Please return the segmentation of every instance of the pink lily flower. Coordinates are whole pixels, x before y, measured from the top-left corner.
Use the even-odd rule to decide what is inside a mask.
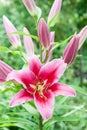
[[[85,26],[80,32],[79,34],[78,34],[80,38],[79,43],[79,45],[78,49],[80,49],[87,37],[87,26]]]
[[[31,100],[33,99],[37,108],[41,115],[42,115],[43,119],[47,120],[51,118],[53,113],[54,107],[54,97],[59,95],[68,96],[75,96],[76,94],[74,90],[70,87],[69,86],[64,84],[58,83],[57,82],[59,79],[63,74],[66,68],[67,64],[61,59],[54,59],[53,61],[49,62],[42,66],[40,61],[35,55],[31,57],[30,56],[29,63],[29,68],[26,69],[28,70],[21,70],[17,71],[13,70],[11,73],[10,72],[7,78],[7,82],[9,80],[14,80],[19,83],[23,85],[24,87],[24,89],[23,89],[16,94],[12,99],[10,103],[10,106],[13,107],[15,106]]]
[[[50,26],[54,26],[57,21],[58,21],[58,17],[60,12],[62,1],[63,0],[54,0],[54,2],[51,9],[49,14],[48,17],[48,23]]]
[[[34,48],[32,38],[29,36],[24,35],[23,37],[24,41],[24,46],[26,51],[29,57],[30,56],[34,55]],[[28,28],[24,28],[23,32],[27,34],[30,34],[28,30],[26,29]]]
[[[44,48],[47,48],[49,46],[50,42],[50,32],[47,25],[46,21],[44,19],[40,19],[39,23],[38,24],[38,36],[41,43]]]
[[[62,57],[66,64],[67,63],[69,65],[73,64],[72,63],[75,59],[78,52],[79,43],[80,37],[77,35],[75,35],[70,41],[69,43],[65,49],[65,50]]]
[[[17,30],[11,22],[6,16],[3,16],[3,22],[5,30],[7,34],[9,40],[13,46],[13,47],[17,48],[17,47],[21,46],[20,36],[17,34],[12,34],[10,33],[17,32]]]
[[[0,82],[5,82],[8,74],[13,70],[11,67],[2,61],[0,59]]]

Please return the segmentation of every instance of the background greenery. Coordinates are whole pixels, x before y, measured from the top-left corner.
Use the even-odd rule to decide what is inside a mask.
[[[86,41],[83,46],[79,53],[81,55],[78,55],[76,60],[72,66],[66,71],[64,76],[59,80],[62,81],[60,82],[69,84],[73,87],[74,87],[77,93],[77,97],[73,98],[68,97],[68,98],[60,96],[56,98],[54,117],[50,120],[44,123],[44,130],[87,130],[87,98],[86,100],[87,92],[87,41]],[[6,85],[0,85],[0,130],[23,130],[21,129],[28,130],[38,130],[38,113],[36,110],[33,102],[27,103],[24,104],[14,108],[9,108],[9,102],[11,98],[20,88],[18,85],[14,86],[13,84],[9,85],[9,83]],[[51,30],[55,30],[56,31],[55,40],[56,42],[60,42],[64,40],[76,32],[79,32],[86,24],[87,26],[87,4],[86,0],[63,0],[62,8],[58,22]],[[0,47],[5,46],[10,48],[11,46],[9,42],[5,33],[2,21],[2,16],[5,15],[9,18],[19,31],[22,31],[23,27],[26,26],[32,34],[36,34],[37,32],[33,18],[30,16],[23,4],[21,0],[0,0]],[[21,60],[18,54],[13,55],[10,53],[8,53],[4,50],[0,49],[0,59],[4,61],[13,67],[13,68],[18,69],[22,67],[23,63],[22,58]],[[49,13],[53,0],[35,0],[35,1],[39,7],[41,7],[43,13],[42,14],[42,18],[43,16],[46,20]],[[53,58],[57,58],[61,56],[65,47],[67,43],[63,45],[60,45],[58,48],[54,50],[52,59]],[[37,51],[38,49],[38,45],[35,41],[35,45]]]

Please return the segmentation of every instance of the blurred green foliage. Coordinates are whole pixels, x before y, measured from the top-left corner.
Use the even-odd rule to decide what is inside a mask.
[[[73,65],[66,71],[64,76],[60,80],[61,82],[69,84],[74,87],[77,92],[77,97],[75,98],[67,98],[60,96],[56,98],[56,102],[55,106],[54,117],[50,120],[44,123],[44,130],[87,130],[87,106],[86,102],[87,90],[87,41],[86,41],[83,46],[83,50],[77,58]],[[21,129],[28,130],[38,130],[38,116],[34,105],[33,102],[23,104],[23,105],[13,108],[9,108],[9,101],[14,94],[18,91],[17,88],[20,89],[20,87],[15,87],[13,84],[9,86],[9,84],[6,86],[2,85],[2,87],[0,84],[0,130],[23,130]],[[55,40],[57,42],[61,42],[76,32],[79,32],[86,24],[87,26],[87,1],[85,0],[63,0],[62,10],[61,11],[58,22],[55,26],[50,29],[56,31]],[[2,21],[2,16],[5,15],[9,18],[19,31],[22,31],[24,26],[25,26],[29,29],[30,33],[35,35],[37,32],[34,20],[27,11],[23,4],[21,0],[20,1],[16,0],[7,0],[4,4],[3,0],[1,1],[0,2],[0,46],[5,46],[10,48],[11,46],[5,33]],[[23,60],[19,58],[21,57],[18,55],[13,55],[0,50],[0,59],[4,61],[13,67],[13,68],[18,69],[22,67],[23,65]],[[35,0],[36,4],[40,7],[41,7],[43,13],[42,15],[46,20],[53,2],[53,0]],[[53,58],[57,58],[60,57],[67,43],[65,44],[60,46],[56,49],[54,50],[53,54]],[[34,40],[35,44],[36,50],[38,50],[38,44]],[[82,85],[81,87],[80,81],[82,77]],[[82,62],[82,67],[80,63],[80,62]],[[81,78],[81,74],[82,72],[82,76]],[[22,40],[22,35],[21,38]]]

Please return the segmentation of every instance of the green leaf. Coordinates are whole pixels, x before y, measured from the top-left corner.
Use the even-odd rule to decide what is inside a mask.
[[[38,6],[37,8],[37,21],[40,19],[42,12],[40,8]]]
[[[21,56],[21,52],[19,51],[11,51],[10,49],[10,53],[14,55],[18,55]]]
[[[21,31],[16,31],[18,32],[13,32],[10,34],[17,34],[29,36],[35,40],[38,41],[38,37],[30,34],[25,33]]]
[[[62,117],[66,117],[69,116],[79,110],[85,107],[83,106],[85,105],[81,105],[81,106],[74,107],[76,108],[67,113],[62,116]]]
[[[63,45],[67,43],[73,36],[72,34],[71,36],[70,36],[66,39],[63,41],[59,43],[60,42],[54,42],[55,45],[52,50],[53,50],[60,46],[61,45]]]
[[[64,121],[78,121],[79,119],[79,117],[72,116],[66,117],[54,116],[53,118],[45,122],[44,123],[44,129],[47,130],[54,124],[57,122]]]
[[[7,48],[8,47],[3,46],[0,46],[0,51],[7,52],[11,51]]]
[[[54,15],[48,23],[49,28],[50,27],[52,27],[58,22],[57,18],[58,20],[58,13]]]
[[[27,129],[32,130],[32,126],[35,127],[36,127],[36,123],[35,123],[32,121],[28,119],[29,120],[22,118],[16,118],[14,117],[12,118],[5,119],[1,118],[0,121],[0,126],[1,128],[7,126],[8,127],[12,126],[16,126],[20,128],[22,128],[26,130],[29,130]]]
[[[80,93],[84,95],[87,95],[87,89],[82,88],[77,86],[73,86],[75,90],[76,90]]]
[[[36,109],[35,110],[35,106],[34,108],[30,103],[26,103],[22,105],[29,113],[33,115],[37,115],[38,117],[38,113]]]
[[[61,98],[58,103],[61,104],[62,104],[66,101],[68,97],[61,97]]]

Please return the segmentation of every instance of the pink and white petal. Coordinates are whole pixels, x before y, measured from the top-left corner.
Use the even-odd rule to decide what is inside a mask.
[[[66,68],[67,64],[65,63],[64,62],[62,59],[56,59],[52,61],[48,63],[47,63],[41,68],[39,73],[39,77],[44,80],[49,80],[47,81],[51,83],[59,79],[63,74]]]
[[[24,35],[23,39],[24,37],[24,46],[26,51],[29,56],[35,55],[34,54],[34,48],[32,38],[29,36]],[[30,34],[28,30],[26,29],[28,28],[24,28],[23,31],[24,33],[29,34]]]
[[[35,84],[36,80],[36,78],[33,72],[29,71],[28,69],[26,70],[22,69],[24,70],[15,71],[14,69],[11,73],[9,73],[7,77],[7,81],[10,80],[14,80],[21,84],[25,84],[27,86],[30,84]]]
[[[74,89],[69,86],[65,84],[56,83],[52,85],[49,89],[53,92],[55,96],[61,95],[66,96],[70,96],[75,97],[76,95],[76,93]]]
[[[5,78],[1,77],[0,78],[0,83],[1,83],[5,82]]]
[[[48,26],[46,22],[42,17],[39,21],[38,26],[38,37],[41,43],[44,48],[48,48],[50,43],[50,32]]]
[[[78,34],[80,38],[79,42],[79,46],[78,49],[80,49],[87,37],[87,25],[84,27],[83,27],[79,34]]]
[[[6,16],[3,16],[3,22],[5,30],[9,39],[9,40],[14,47],[16,48],[20,46],[21,46],[21,42],[19,34],[10,34],[13,32],[17,32],[17,30],[13,24],[11,22]]]
[[[44,120],[47,120],[51,118],[53,113],[54,107],[54,96],[52,92],[50,91],[46,91],[48,92],[45,92],[43,96],[40,96],[40,95],[37,91],[34,97],[35,104],[37,108]]]
[[[78,51],[79,43],[80,38],[78,34],[77,36],[76,33],[72,39],[71,39],[69,43],[65,49],[65,50],[62,57],[64,60],[64,62],[68,64],[69,65],[71,65],[75,59]]]
[[[32,95],[25,90],[27,89],[23,89],[17,93],[12,99],[10,102],[10,107],[13,107],[21,104],[25,102],[27,102],[33,99],[33,95]]]
[[[55,36],[55,32],[50,32],[50,42],[53,43],[54,41]]]
[[[36,15],[37,11],[37,7],[34,1],[35,0],[23,0],[23,2],[26,8],[32,16]]]
[[[5,81],[7,76],[13,69],[8,65],[2,61],[0,59],[0,82],[4,82]]]
[[[39,72],[39,71],[41,67],[41,63],[39,59],[35,54],[34,56],[30,57],[29,60],[29,68],[37,77]]]

